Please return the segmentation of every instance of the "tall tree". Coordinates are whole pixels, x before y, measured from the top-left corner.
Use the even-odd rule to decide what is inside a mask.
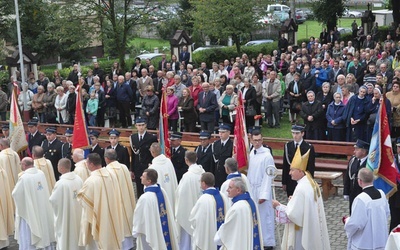
[[[316,20],[322,23],[326,26],[328,31],[331,30],[337,25],[338,17],[342,16],[344,11],[344,7],[343,0],[317,0],[312,3],[312,7]]]
[[[214,0],[189,0],[189,3],[193,6],[192,15],[194,23],[194,32],[198,32],[206,36],[213,37],[224,40],[231,36],[236,46],[237,51],[240,52],[240,39],[242,35],[248,35],[255,27],[259,18],[259,14],[253,11],[257,9],[265,9],[265,4],[259,4],[263,1],[253,0],[232,0],[228,1]]]
[[[391,0],[391,5],[393,12],[393,19],[397,26],[398,25],[400,24],[400,1],[398,0]]]
[[[124,57],[127,50],[127,43],[129,38],[138,26],[142,25],[146,25],[154,23],[158,14],[160,5],[165,1],[161,0],[156,4],[154,1],[146,0],[140,5],[135,5],[135,0],[80,0],[85,2],[89,8],[96,12],[98,16],[98,20],[102,27],[101,32],[103,39],[110,39],[113,43],[113,49],[119,60],[121,67],[125,69],[125,59]]]

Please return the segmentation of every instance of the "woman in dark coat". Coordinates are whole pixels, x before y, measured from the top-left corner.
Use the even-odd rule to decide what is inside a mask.
[[[342,96],[340,93],[337,92],[333,95],[334,101],[329,104],[327,110],[326,114],[328,134],[328,140],[331,141],[345,141],[346,137],[346,127],[344,121],[343,115],[345,108],[345,106],[341,100]]]
[[[113,128],[114,126],[115,128],[116,112],[116,90],[113,85],[113,83],[109,80],[107,80],[106,85],[104,92],[105,92],[106,106],[106,114],[108,118],[109,122],[109,127]]]
[[[150,130],[156,130],[157,127],[158,129],[159,119],[159,110],[160,102],[158,98],[154,93],[154,87],[149,85],[146,89],[146,94],[143,98],[142,103],[141,115],[142,117],[146,117],[147,121],[147,128]]]
[[[242,94],[243,102],[245,106],[245,113],[246,127],[249,128],[254,126],[255,122],[254,117],[256,114],[255,104],[256,100],[256,91],[254,87],[250,84],[250,80],[248,78],[244,78],[244,87],[241,88]]]
[[[195,128],[197,119],[198,116],[194,105],[194,101],[192,97],[190,96],[190,92],[188,88],[184,88],[182,92],[182,96],[179,100],[178,106],[178,110],[180,111],[183,118],[184,130],[186,132],[195,132]]]
[[[317,100],[321,102],[324,113],[323,122],[324,120],[324,125],[322,129],[323,134],[321,139],[326,139],[327,124],[326,115],[327,110],[328,106],[333,100],[333,95],[330,90],[330,84],[329,82],[325,82],[322,84],[322,88],[321,91],[317,93],[316,97],[316,101]]]
[[[293,123],[297,123],[298,121],[298,113],[300,112],[302,105],[302,101],[304,98],[303,96],[305,91],[304,90],[303,85],[300,81],[300,74],[295,72],[294,77],[294,81],[290,82],[288,86],[287,91],[289,98],[291,121]]]

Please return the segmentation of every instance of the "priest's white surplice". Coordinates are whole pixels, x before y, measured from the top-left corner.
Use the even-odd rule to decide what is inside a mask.
[[[6,172],[7,173],[10,190],[13,190],[18,180],[18,174],[21,172],[20,159],[19,155],[14,151],[10,148],[6,148],[8,149],[3,149],[0,153],[0,167],[2,167]]]
[[[152,164],[149,167],[149,169],[153,169],[157,171],[158,175],[158,179],[157,182],[166,192],[168,196],[170,202],[172,206],[173,211],[175,211],[175,194],[178,184],[174,167],[170,159],[165,156],[166,155],[160,154],[162,155],[157,156],[152,160]]]
[[[86,160],[85,159],[80,161],[76,163],[75,162],[75,167],[74,172],[81,178],[84,183],[89,176],[90,176],[90,172],[87,166]]]
[[[275,212],[272,205],[272,185],[273,177],[267,176],[266,171],[267,167],[271,165],[275,167],[274,161],[269,149],[264,147],[259,147],[261,148],[251,150],[249,157],[249,166],[247,175],[250,185],[250,194],[255,204],[257,204],[260,215],[260,219],[264,246],[276,246],[275,237]],[[266,201],[259,205],[259,200],[263,199]]]
[[[228,192],[227,192],[231,179],[227,179],[221,186],[220,191],[227,196],[228,196]],[[251,190],[250,184],[246,175],[242,173],[241,176],[243,181],[245,182],[247,190],[245,190],[251,194],[250,188]],[[239,174],[238,170],[237,172],[231,173],[234,174]]]
[[[49,190],[50,195],[56,183],[53,167],[51,161],[43,157],[42,158],[36,159],[34,159],[34,166],[40,170],[44,173],[46,178]]]
[[[54,212],[55,228],[57,243],[57,249],[61,250],[78,249],[85,249],[78,246],[79,240],[79,234],[82,211],[82,209],[77,199],[77,195],[83,184],[81,178],[73,172],[69,172],[60,176],[60,178],[57,182],[49,199]]]
[[[11,191],[9,187],[8,181],[8,177],[4,169],[0,168],[0,183],[2,183],[2,187],[0,189],[0,249],[9,246],[9,235],[12,235],[14,232],[14,210],[13,201],[11,195]]]
[[[15,230],[15,237],[18,241],[21,234],[30,234],[31,244],[38,248],[44,248],[50,246],[52,242],[55,242],[54,223],[53,211],[49,202],[49,197],[50,195],[48,190],[47,181],[43,172],[35,168],[29,168],[20,176],[16,185],[12,193],[16,208]],[[20,230],[21,220],[23,220],[29,226],[30,232],[26,232],[25,230]]]

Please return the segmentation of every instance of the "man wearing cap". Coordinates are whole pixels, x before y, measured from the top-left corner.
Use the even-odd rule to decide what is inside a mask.
[[[9,138],[9,125],[3,125],[2,128],[3,137],[1,138]]]
[[[177,132],[173,132],[170,137],[171,151],[171,160],[174,166],[178,182],[180,181],[184,173],[186,173],[188,169],[188,167],[185,162],[185,154],[187,150],[187,149],[181,146],[182,134],[183,133]]]
[[[242,178],[234,178],[230,180],[228,191],[228,197],[232,199],[232,205],[226,214],[224,223],[215,234],[214,241],[217,245],[222,245],[224,249],[263,249],[263,244],[258,209],[255,203],[251,198],[249,193],[246,190],[246,185]]]
[[[82,187],[83,183],[80,177],[73,172],[71,172],[71,164],[70,160],[63,158],[58,162],[58,170],[61,174],[60,179],[56,184],[49,199],[51,205],[52,205],[55,221],[55,227],[57,243],[57,249],[72,249],[83,250],[83,247],[79,248],[78,244],[79,242],[79,234],[82,211],[82,208],[77,199],[77,193]]]
[[[28,146],[29,152],[28,150],[28,155],[31,155],[32,150],[33,146],[40,146],[42,143],[46,138],[46,136],[39,132],[38,129],[37,124],[38,126],[38,120],[36,119],[31,119],[28,123],[28,129],[29,133],[27,135]]]
[[[105,166],[104,153],[104,149],[100,147],[100,146],[98,143],[98,138],[100,134],[101,133],[95,130],[91,130],[90,133],[91,148],[89,152],[90,153],[95,153],[99,154],[99,155],[102,160],[102,165]]]
[[[54,169],[51,162],[47,159],[44,157],[44,153],[43,149],[39,146],[34,146],[32,150],[32,158],[34,161],[34,166],[38,169],[42,171],[45,175],[47,182],[49,190],[49,193],[51,193],[54,187],[56,182],[55,178]]]
[[[157,172],[153,169],[145,169],[141,177],[140,178],[145,188],[145,192],[139,199],[133,217],[133,235],[137,240],[137,249],[168,249],[175,250],[180,249],[178,246],[179,233],[176,222],[174,218],[174,211],[164,189],[157,184],[158,176]],[[163,213],[159,213],[162,209]]]
[[[129,155],[127,148],[119,143],[119,140],[120,132],[115,129],[112,129],[112,130],[108,132],[109,136],[109,140],[111,145],[106,148],[107,149],[113,149],[116,151],[118,158],[117,156],[117,161],[122,164],[126,165],[128,167],[130,166],[130,162]]]
[[[195,148],[195,151],[197,155],[197,164],[202,166],[205,171],[208,172],[212,172],[214,163],[212,149],[210,142],[210,138],[211,136],[209,132],[205,131],[201,131],[199,137],[200,141],[200,145]]]
[[[362,192],[362,188],[360,187],[356,178],[360,169],[366,167],[367,160],[369,148],[370,144],[366,142],[359,139],[356,143],[354,147],[354,154],[350,160],[347,169],[346,173],[344,177],[344,187],[343,194],[345,200],[349,200],[349,204],[350,214],[351,216],[352,209],[351,211],[353,201],[357,195],[358,195]]]
[[[82,149],[78,148],[74,149],[72,157],[72,158],[75,163],[75,167],[74,172],[81,178],[84,183],[89,176],[90,176],[90,172],[87,166],[86,160],[84,158],[84,152]]]
[[[130,144],[133,152],[132,156],[131,165],[130,171],[134,173],[136,185],[137,185],[137,189],[138,198],[143,192],[144,187],[140,180],[140,176],[142,176],[144,170],[148,167],[151,162],[153,158],[150,152],[150,148],[151,144],[158,141],[156,136],[152,134],[147,132],[146,118],[141,117],[137,117],[135,121],[135,126],[137,130],[137,133],[130,135]]]
[[[12,193],[16,209],[15,221],[16,231],[15,237],[17,240],[19,245],[19,249],[47,249],[45,250],[55,249],[54,242],[55,244],[54,219],[52,209],[49,200],[50,195],[45,176],[42,171],[34,167],[33,159],[29,157],[24,157],[21,162],[21,167],[24,172],[20,175],[17,183]]]
[[[227,158],[232,157],[233,145],[233,141],[229,138],[230,132],[231,127],[227,124],[222,123],[219,127],[219,135],[220,139],[216,141],[212,144],[212,149],[214,161],[214,167],[213,171],[215,178],[215,187],[219,188],[226,179],[227,175],[225,171],[224,163]]]
[[[391,215],[390,230],[394,229],[396,226],[400,224],[400,180],[398,180],[397,183],[397,190],[389,199],[390,211]],[[397,167],[398,172],[400,172],[400,138],[398,138],[396,143],[397,149],[397,153],[394,157],[395,163],[396,169]]]
[[[59,178],[60,174],[57,170],[58,161],[62,158],[62,149],[63,143],[57,139],[56,128],[54,127],[49,127],[47,128],[46,129],[46,138],[47,139],[42,142],[41,146],[43,149],[44,153],[44,157],[49,160],[52,164],[54,172],[57,181]]]
[[[282,187],[287,193],[288,197],[292,195],[295,189],[297,182],[291,178],[289,173],[291,164],[297,148],[299,147],[301,154],[305,154],[309,149],[310,151],[307,164],[307,170],[313,177],[315,166],[315,151],[313,145],[303,140],[304,132],[304,126],[298,125],[293,125],[291,129],[293,140],[286,143],[284,149],[283,161],[282,174]]]
[[[201,194],[200,182],[201,176],[205,171],[203,170],[202,166],[196,164],[196,153],[192,151],[186,151],[185,156],[185,162],[189,167],[187,172],[183,176],[176,190],[175,214],[176,220],[179,225],[180,235],[180,243],[179,245],[180,249],[191,249],[193,232],[193,229],[189,220],[190,213]]]
[[[62,145],[62,158],[66,158],[70,160],[72,165],[72,170],[74,170],[74,167],[72,159],[72,151],[73,133],[73,129],[69,128],[68,128],[65,133],[66,142]]]
[[[202,174],[200,185],[203,193],[197,201],[190,214],[189,220],[193,229],[193,249],[201,249],[218,250],[217,246],[213,240],[216,233],[225,220],[225,216],[230,206],[230,202],[227,197],[214,187],[215,181],[214,174],[207,172]]]
[[[275,199],[272,203],[274,208],[285,213],[290,221],[285,226],[281,249],[320,249],[329,250],[330,246],[323,201],[319,187],[307,170],[308,158],[310,153],[310,149],[303,155],[301,155],[300,148],[297,148],[290,167],[290,174],[292,179],[298,182],[292,197],[286,206],[282,205]]]
[[[117,161],[118,156],[116,151],[113,149],[106,149],[105,152],[106,169],[108,170],[116,176],[117,182],[116,184],[118,185],[121,191],[120,193],[121,197],[122,207],[122,217],[124,232],[125,239],[122,243],[123,249],[132,249],[133,247],[132,227],[133,217],[133,213],[136,205],[136,201],[132,182],[130,174],[127,166]]]
[[[0,141],[0,168],[3,168],[7,174],[10,190],[14,190],[13,189],[15,185],[18,180],[18,174],[21,172],[20,159],[19,155],[13,150],[10,148],[10,144],[9,139],[5,138],[1,138]]]
[[[155,142],[151,144],[150,151],[152,156],[154,157],[150,166],[149,165],[149,169],[153,169],[157,171],[158,175],[158,179],[157,182],[165,191],[171,204],[173,211],[175,211],[175,193],[178,183],[174,166],[170,159],[163,154],[161,154],[161,149],[160,144]]]
[[[118,183],[117,177],[108,170],[102,167],[102,160],[97,153],[90,153],[87,158],[87,164],[91,174],[88,179],[84,182],[82,189],[78,193],[77,198],[82,207],[82,215],[79,242],[79,246],[84,246],[89,249],[122,249],[122,243],[124,239],[123,211],[120,190]]]

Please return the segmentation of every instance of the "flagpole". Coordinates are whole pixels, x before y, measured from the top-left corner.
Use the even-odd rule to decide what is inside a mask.
[[[19,11],[18,0],[14,0],[15,4],[16,19],[17,31],[18,44],[19,54],[20,67],[21,79],[21,83],[23,98],[23,103],[24,111],[23,109],[24,118],[26,117],[25,112],[26,114],[27,106],[26,90],[23,86],[25,83],[25,72],[24,68],[23,57],[22,42],[21,35],[20,22]],[[18,80],[16,79],[15,79],[16,81]]]

